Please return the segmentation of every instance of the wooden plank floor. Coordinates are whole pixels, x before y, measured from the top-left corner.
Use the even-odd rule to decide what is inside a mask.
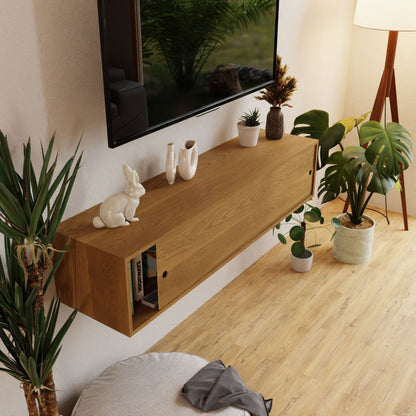
[[[387,226],[385,220],[378,214],[369,213],[377,222],[372,260],[365,265],[345,265],[332,258],[331,245],[325,233],[319,233],[325,245],[314,250],[314,268],[304,275],[290,271],[289,246],[278,245],[269,252],[154,346],[151,351],[180,351],[198,355],[208,360],[222,359],[225,364],[234,366],[250,388],[274,400],[271,416],[393,416],[416,415],[416,218],[409,218],[410,231],[404,231],[401,214],[390,214],[391,225]],[[342,204],[336,202],[326,207],[326,218],[341,211]]]

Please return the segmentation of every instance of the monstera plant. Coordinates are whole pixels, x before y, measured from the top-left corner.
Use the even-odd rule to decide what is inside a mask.
[[[53,156],[54,136],[50,140],[46,150],[42,148],[42,164],[37,175],[31,159],[31,144],[29,139],[23,150],[23,166],[18,172],[15,168],[6,136],[0,130],[0,231],[4,236],[4,257],[0,261],[0,339],[8,353],[0,352],[0,370],[19,380],[23,387],[29,416],[59,416],[52,369],[59,354],[62,341],[76,314],[76,310],[72,312],[61,328],[57,328],[60,300],[53,298],[47,306],[44,301],[44,293],[48,288],[64,252],[57,254],[53,247],[54,238],[68,201],[81,161],[81,156],[76,157],[77,150],[59,171],[57,156]],[[58,260],[52,265],[52,258],[56,253]]]
[[[318,193],[324,203],[334,199],[343,193],[347,194],[350,210],[347,214],[333,220],[333,224],[339,229],[335,234],[333,249],[334,257],[344,262],[357,264],[366,262],[370,259],[374,226],[374,221],[370,218],[366,218],[367,225],[363,224],[364,212],[374,193],[385,195],[397,184],[401,169],[406,170],[413,161],[412,150],[412,143],[407,130],[398,123],[387,123],[385,129],[378,121],[371,121],[363,122],[367,115],[356,118],[350,118],[329,126],[327,113],[320,110],[313,110],[300,116],[296,120],[292,134],[302,134],[319,140],[319,153],[318,168],[326,167],[324,176],[320,182]],[[343,148],[342,138],[355,127],[357,128],[359,144]],[[339,146],[340,150],[329,153],[335,146]],[[360,231],[353,234],[351,230]]]
[[[387,123],[385,129],[379,122],[373,121],[364,122],[369,113],[363,115],[342,120],[330,126],[328,113],[321,110],[311,110],[297,117],[294,122],[294,127],[291,133],[313,138],[319,140],[319,155],[317,165],[317,170],[327,166],[324,176],[319,185],[319,196],[323,196],[323,202],[327,202],[332,200],[342,193],[346,192],[350,202],[351,208],[350,218],[352,223],[361,223],[362,215],[369,201],[374,193],[385,194],[395,186],[401,171],[400,164],[405,171],[413,160],[412,153],[412,143],[409,137],[409,133],[404,127],[397,123]],[[357,128],[359,145],[344,147],[342,140],[355,128]],[[329,154],[338,145],[340,150]]]
[[[350,220],[353,224],[361,224],[362,216],[372,196],[376,193],[384,195],[396,185],[402,164],[403,170],[407,169],[413,160],[412,151],[412,143],[409,137],[409,133],[404,127],[397,123],[388,123],[385,128],[379,123],[375,121],[364,122],[359,130],[359,137],[360,145],[347,147],[330,155],[327,161],[328,166],[320,183],[318,195],[323,195],[323,202],[331,201],[343,192],[347,193],[352,213],[348,213]]]

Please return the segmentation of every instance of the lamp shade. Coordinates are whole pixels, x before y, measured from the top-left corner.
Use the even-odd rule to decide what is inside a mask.
[[[354,20],[354,24],[358,26],[373,29],[395,31],[416,31],[416,0],[357,0]]]

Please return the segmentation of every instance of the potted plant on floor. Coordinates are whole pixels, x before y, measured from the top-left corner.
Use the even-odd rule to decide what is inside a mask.
[[[322,245],[317,242],[317,236],[315,231],[313,244],[306,246],[305,243],[307,231],[314,231],[320,228],[328,228],[324,225],[324,219],[319,208],[315,207],[308,203],[306,203],[300,207],[285,219],[285,223],[293,224],[289,231],[289,236],[293,242],[291,249],[291,267],[294,271],[301,272],[306,272],[310,270],[313,262],[313,254],[310,249]],[[279,231],[278,238],[282,244],[287,244],[287,237]],[[280,223],[274,227],[276,230],[281,231],[281,225]]]
[[[54,138],[52,137],[46,150],[42,149],[43,163],[37,176],[31,160],[31,147],[30,140],[24,147],[23,166],[20,173],[15,169],[6,137],[0,132],[0,231],[4,236],[4,260],[0,261],[0,338],[8,354],[0,352],[0,369],[20,381],[24,392],[29,416],[59,416],[52,369],[59,354],[62,341],[76,314],[76,310],[72,312],[60,329],[57,325],[60,303],[59,299],[53,298],[49,306],[44,303],[44,295],[64,253],[60,253],[56,262],[52,265],[52,257],[56,254],[53,245],[57,228],[61,220],[81,162],[81,156],[76,159],[76,153],[66,162],[61,170],[57,171],[57,157],[52,157]]]
[[[247,113],[244,113],[240,118],[237,124],[239,137],[239,142],[242,147],[253,147],[257,145],[259,135],[260,127],[260,113],[258,108],[254,108]]]
[[[412,151],[412,143],[409,137],[409,133],[404,127],[397,123],[387,123],[386,128],[376,121],[363,122],[359,129],[358,124],[359,119],[353,122],[357,129],[359,141],[359,145],[345,147],[339,142],[340,150],[333,153],[327,158],[327,168],[318,188],[318,196],[322,196],[322,202],[328,202],[346,192],[350,206],[350,212],[343,214],[332,222],[337,228],[334,239],[333,250],[334,257],[342,262],[356,264],[364,263],[370,260],[374,229],[374,220],[364,215],[364,211],[374,193],[385,195],[397,184],[400,173],[400,164],[406,170],[413,160]],[[308,127],[314,127],[317,120],[310,118]],[[344,132],[348,130],[344,125]]]
[[[284,131],[284,119],[281,107],[284,106],[292,107],[288,103],[293,93],[296,89],[297,81],[294,77],[286,75],[287,69],[287,65],[282,66],[281,62],[282,58],[278,55],[276,55],[275,66],[275,79],[274,83],[268,86],[263,90],[260,91],[260,96],[256,96],[257,99],[267,101],[271,106],[266,119],[266,127],[265,131],[267,139],[277,140],[282,138]]]

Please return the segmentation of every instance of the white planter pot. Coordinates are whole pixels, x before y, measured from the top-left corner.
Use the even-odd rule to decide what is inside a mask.
[[[257,145],[260,130],[260,126],[246,126],[239,123],[237,123],[239,138],[239,142],[242,147],[253,147]]]
[[[313,252],[307,249],[306,248],[305,257],[302,258],[296,257],[291,253],[291,269],[297,272],[299,272],[303,273],[308,271],[311,269],[313,261]]]
[[[364,229],[354,229],[343,226],[336,230],[333,242],[333,257],[341,262],[351,264],[360,264],[368,262],[371,258],[372,246],[374,236],[375,222],[371,217],[364,216],[372,222],[372,227]],[[343,216],[348,214],[340,214],[338,218]]]

